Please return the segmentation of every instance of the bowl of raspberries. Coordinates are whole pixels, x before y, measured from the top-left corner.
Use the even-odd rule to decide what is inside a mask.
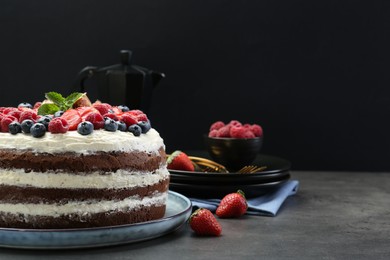
[[[228,124],[221,121],[214,122],[210,127],[208,135],[205,136],[205,144],[208,151],[213,160],[227,167],[231,171],[236,171],[247,165],[250,165],[255,160],[261,149],[263,142],[263,128],[258,124],[254,124],[242,123],[237,120],[231,120]]]

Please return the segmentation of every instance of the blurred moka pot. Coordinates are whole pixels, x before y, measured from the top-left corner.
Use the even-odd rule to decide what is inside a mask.
[[[147,113],[149,109],[153,90],[165,75],[162,73],[147,69],[131,63],[132,56],[132,52],[128,50],[121,50],[120,55],[121,62],[122,63],[101,68],[93,66],[87,66],[79,72],[75,88],[81,92],[86,92],[85,85],[85,81],[90,78],[95,78],[97,85],[97,91],[98,99],[114,105],[126,105],[131,109],[139,109]]]

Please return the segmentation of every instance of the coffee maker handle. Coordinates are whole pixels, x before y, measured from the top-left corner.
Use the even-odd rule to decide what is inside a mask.
[[[85,86],[84,84],[85,80],[86,80],[90,78],[96,74],[98,68],[94,66],[87,66],[80,71],[77,77],[76,84],[75,82],[75,87],[76,91],[83,92],[81,93],[85,92]]]

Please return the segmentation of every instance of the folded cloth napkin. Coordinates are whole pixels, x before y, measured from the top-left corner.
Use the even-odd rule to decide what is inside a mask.
[[[291,196],[297,193],[299,185],[299,181],[295,180],[289,180],[279,187],[276,190],[258,197],[247,199],[248,207],[247,214],[251,215],[266,216],[276,216],[279,209],[287,197]],[[221,200],[219,199],[206,199],[190,198],[194,209],[199,208],[206,208],[213,212],[216,210]]]

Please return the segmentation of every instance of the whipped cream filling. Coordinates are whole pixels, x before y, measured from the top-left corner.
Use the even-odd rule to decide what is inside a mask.
[[[88,154],[92,154],[96,152],[123,151],[121,152],[138,151],[144,151],[150,153],[157,154],[159,148],[163,147],[165,150],[165,146],[163,140],[155,129],[150,129],[146,134],[142,134],[137,137],[130,132],[120,132],[122,131],[111,132],[103,130],[95,130],[89,135],[82,135],[75,131],[69,131],[64,134],[52,134],[48,131],[42,138],[35,138],[28,134],[21,133],[16,135],[13,135],[9,133],[0,133],[0,149],[6,149],[29,150],[40,153],[52,153],[50,154],[69,152]]]
[[[0,169],[0,184],[25,187],[27,186],[41,188],[67,188],[71,189],[76,188],[115,189],[138,187],[144,187],[150,185],[156,184],[160,181],[169,178],[169,172],[164,165],[153,173],[136,171],[121,170],[111,173],[102,175],[101,173],[96,172],[85,174],[81,173],[77,175],[63,172],[60,173],[48,172],[43,173],[39,172],[31,172],[27,173],[22,169]]]
[[[168,191],[163,193],[157,193],[152,197],[145,197],[142,199],[138,196],[132,196],[120,201],[103,200],[99,201],[80,201],[78,202],[74,201],[63,204],[24,204],[26,203],[13,204],[5,203],[0,205],[0,212],[3,212],[16,215],[18,214],[40,216],[45,216],[58,217],[62,215],[74,214],[76,215],[83,216],[96,213],[114,211],[127,211],[143,207],[156,206],[165,205],[168,194]]]

